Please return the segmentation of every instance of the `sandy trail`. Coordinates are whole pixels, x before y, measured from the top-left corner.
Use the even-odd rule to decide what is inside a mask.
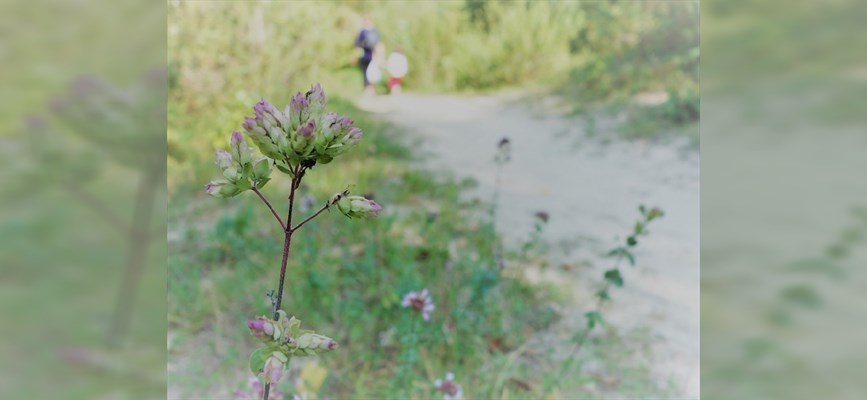
[[[557,263],[592,266],[569,271],[554,267],[530,275],[530,279],[543,279],[565,285],[574,294],[575,312],[565,314],[560,329],[567,330],[584,325],[583,313],[591,302],[593,285],[601,279],[601,272],[612,264],[599,255],[623,240],[638,216],[638,204],[663,207],[667,215],[650,226],[651,234],[637,247],[637,268],[622,267],[626,285],[612,292],[615,302],[605,309],[606,320],[623,329],[648,329],[651,333],[651,357],[655,377],[661,384],[672,383],[677,398],[699,398],[699,153],[680,142],[620,141],[602,126],[598,135],[585,135],[585,125],[580,119],[568,118],[530,106],[519,93],[472,97],[404,95],[397,98],[381,97],[362,100],[361,107],[378,113],[422,140],[429,167],[449,171],[458,178],[471,177],[480,183],[472,195],[489,201],[497,174],[493,159],[498,141],[507,136],[512,142],[512,160],[504,166],[497,225],[508,245],[515,246],[528,238],[536,211],[546,210],[552,218],[543,234]]]

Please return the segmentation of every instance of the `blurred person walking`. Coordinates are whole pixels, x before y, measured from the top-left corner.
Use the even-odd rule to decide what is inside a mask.
[[[390,94],[400,94],[401,90],[402,79],[406,74],[408,70],[408,62],[406,57],[402,50],[403,49],[397,49],[390,54],[386,63],[386,68],[390,76],[388,82],[388,86]]]
[[[373,59],[375,50],[378,44],[380,44],[379,32],[375,27],[372,20],[369,16],[365,16],[363,22],[362,28],[356,40],[356,47],[362,48],[362,55],[359,59],[359,66],[364,80],[365,94],[374,94],[375,90],[372,83],[368,78],[368,70]]]

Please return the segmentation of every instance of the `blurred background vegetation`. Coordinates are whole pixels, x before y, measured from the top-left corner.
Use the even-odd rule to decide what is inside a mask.
[[[209,126],[228,127],[237,122],[246,105],[262,96],[281,103],[290,92],[320,81],[333,93],[350,96],[362,91],[356,61],[360,54],[353,44],[364,15],[369,15],[377,26],[387,52],[401,48],[408,57],[410,68],[404,84],[404,90],[435,92],[474,92],[519,87],[541,88],[561,96],[578,112],[587,112],[611,105],[627,113],[632,123],[624,130],[639,136],[650,136],[686,125],[695,127],[699,114],[699,31],[697,2],[599,2],[531,1],[498,2],[472,0],[447,2],[358,2],[181,2],[170,5],[168,30],[171,109],[186,116],[207,113]],[[172,141],[184,139],[170,135],[170,151],[181,151]],[[180,122],[205,123],[199,118],[188,118]],[[209,130],[213,139],[226,130]],[[201,149],[211,150],[213,143],[201,143]]]
[[[639,136],[653,136],[683,126],[696,126],[698,118],[698,4],[690,2],[467,2],[176,2],[169,5],[168,33],[169,57],[168,161],[169,213],[168,306],[169,396],[222,398],[247,384],[246,358],[256,345],[243,324],[248,317],[267,314],[271,306],[265,292],[276,287],[281,241],[279,229],[254,197],[244,196],[228,200],[206,198],[202,185],[219,174],[213,162],[213,149],[226,147],[229,135],[261,96],[282,107],[291,95],[321,81],[335,111],[350,115],[366,133],[361,146],[339,162],[313,169],[301,190],[318,204],[349,185],[358,194],[370,193],[387,209],[383,217],[367,225],[347,221],[332,213],[319,217],[297,241],[287,272],[286,308],[319,332],[332,334],[343,348],[312,363],[295,363],[290,383],[281,383],[283,392],[336,397],[433,397],[432,380],[454,371],[468,398],[539,396],[558,357],[558,349],[532,341],[557,319],[558,293],[526,283],[514,269],[501,269],[493,251],[500,241],[486,215],[488,205],[465,199],[460,194],[471,182],[459,182],[418,169],[412,146],[397,130],[354,107],[349,100],[362,92],[354,41],[364,15],[371,16],[388,51],[401,48],[411,65],[403,89],[418,92],[477,92],[517,88],[538,90],[563,98],[575,113],[625,112]],[[562,393],[592,395],[608,389],[627,396],[653,392],[643,366],[618,364],[624,349],[611,342],[590,342],[586,353],[602,353],[624,379],[615,390],[593,382],[595,378],[573,374],[560,387]],[[431,322],[420,329],[422,348],[415,354],[402,344],[411,328],[407,313],[398,306],[402,294],[425,287],[430,290],[437,307]],[[282,205],[289,183],[278,178],[263,190],[273,203]],[[634,96],[649,93],[658,100],[641,103]],[[530,363],[515,359],[529,354]]]

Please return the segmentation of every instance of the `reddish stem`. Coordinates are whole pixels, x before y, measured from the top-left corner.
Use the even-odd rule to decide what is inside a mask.
[[[330,201],[315,213],[307,218],[291,229],[292,233],[293,232],[297,230],[302,226],[319,215],[330,207],[332,203]]]
[[[277,213],[270,203],[258,189],[254,186],[252,189],[259,197],[268,207],[272,213],[279,223],[283,231],[285,232],[287,228],[286,224],[283,221]]]
[[[300,183],[304,168],[299,165],[293,171],[293,175],[289,199],[289,207],[286,224],[281,224],[284,229],[284,244],[281,265],[280,277],[278,290],[276,297],[274,312],[274,319],[280,318],[278,312],[281,308],[282,298],[284,288],[285,276],[293,230],[286,228],[291,226],[296,191]],[[266,384],[263,393],[263,400],[268,400],[270,388],[271,384]]]

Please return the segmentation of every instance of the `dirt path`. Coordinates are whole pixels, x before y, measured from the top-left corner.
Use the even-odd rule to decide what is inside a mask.
[[[575,312],[566,314],[560,328],[567,331],[584,324],[583,314],[592,297],[592,286],[611,263],[599,255],[623,239],[637,217],[637,205],[659,206],[666,211],[666,217],[650,226],[651,235],[644,239],[637,253],[638,267],[624,270],[626,286],[613,292],[615,302],[604,311],[611,324],[626,329],[647,329],[651,334],[650,354],[654,375],[660,384],[671,382],[679,398],[699,398],[699,154],[682,143],[625,142],[618,140],[603,125],[596,136],[586,135],[583,121],[533,107],[517,93],[476,97],[403,95],[398,98],[380,97],[361,101],[362,108],[380,113],[394,123],[419,136],[430,167],[449,171],[459,178],[472,177],[480,183],[474,194],[484,200],[490,199],[497,173],[492,161],[498,140],[507,136],[512,142],[512,161],[504,167],[498,226],[506,241],[513,246],[527,239],[536,211],[546,210],[552,218],[544,234],[556,262],[588,267],[569,270],[549,268],[530,277],[563,284],[574,294]]]

